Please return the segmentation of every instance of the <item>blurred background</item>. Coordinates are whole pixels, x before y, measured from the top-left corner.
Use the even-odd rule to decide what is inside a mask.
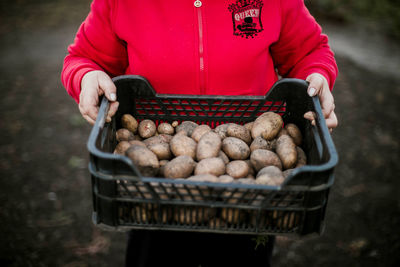
[[[0,2],[0,103],[0,238],[0,266],[123,266],[126,239],[124,233],[101,231],[90,222],[92,209],[90,180],[87,168],[88,158],[86,143],[91,127],[81,117],[76,104],[67,94],[60,81],[60,74],[67,47],[72,41],[79,26],[89,11],[90,0],[16,0]],[[326,229],[322,236],[311,235],[301,238],[279,237],[274,252],[274,266],[371,266],[399,266],[400,236],[400,182],[399,178],[400,94],[400,2],[396,0],[306,0],[306,4],[330,38],[330,44],[335,53],[340,72],[334,90],[336,109],[340,124],[333,134],[333,139],[338,151],[340,161],[335,171],[336,179],[331,191],[326,217]]]

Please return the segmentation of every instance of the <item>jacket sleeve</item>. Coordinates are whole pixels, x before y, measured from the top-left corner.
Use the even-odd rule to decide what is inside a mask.
[[[115,0],[94,0],[91,6],[91,10],[84,22],[81,25],[75,37],[74,43],[68,47],[68,53],[64,60],[64,63],[61,75],[62,82],[68,93],[78,102],[81,88],[80,84],[83,77],[87,72],[94,70],[103,70],[111,76],[123,75],[128,64],[126,46],[124,42],[118,38],[114,31],[113,24],[113,13]]]
[[[283,77],[290,77],[304,79],[312,73],[321,73],[327,80],[331,89],[332,89],[338,73],[338,70],[334,55],[328,44],[328,37],[322,33],[321,28],[309,12],[304,4],[303,0],[281,0],[281,30],[279,40],[271,46],[271,54],[279,74]]]

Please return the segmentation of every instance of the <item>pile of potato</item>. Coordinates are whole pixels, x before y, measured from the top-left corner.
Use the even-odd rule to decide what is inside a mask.
[[[191,121],[184,121],[180,124],[176,121],[172,123],[161,123],[157,126],[152,120],[143,120],[139,123],[131,114],[124,114],[121,119],[122,128],[116,130],[116,139],[118,143],[113,153],[124,155],[130,158],[143,176],[213,182],[228,183],[232,182],[271,185],[280,185],[292,170],[306,164],[307,160],[304,152],[301,147],[302,141],[302,133],[296,125],[290,123],[283,126],[283,121],[280,115],[273,112],[265,112],[254,121],[243,125],[232,123],[222,124],[212,129],[206,124],[200,125]]]

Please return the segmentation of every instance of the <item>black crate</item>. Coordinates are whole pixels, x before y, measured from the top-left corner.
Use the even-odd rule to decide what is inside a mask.
[[[300,235],[322,232],[330,187],[334,181],[334,168],[338,161],[337,153],[323,117],[318,97],[309,97],[306,92],[308,84],[304,80],[292,79],[283,79],[277,82],[266,96],[232,96],[176,95],[157,94],[143,77],[130,75],[117,77],[113,79],[117,87],[117,96],[121,106],[110,124],[105,122],[106,114],[109,104],[106,98],[102,99],[98,117],[88,140],[88,149],[90,153],[89,169],[91,173],[94,211],[93,218],[94,223],[103,228],[116,230],[147,229],[246,234],[291,234]],[[253,120],[262,113],[273,110],[281,115],[285,123],[295,123],[303,133],[303,148],[308,158],[307,165],[296,169],[281,186],[269,186],[231,183],[225,184],[179,180],[151,177],[143,177],[128,157],[112,154],[116,144],[115,133],[120,127],[120,119],[123,114],[130,113],[138,120],[151,119],[157,123],[188,120],[214,127],[223,123],[232,122],[243,124]],[[303,118],[305,111],[314,111],[317,117],[315,126]]]

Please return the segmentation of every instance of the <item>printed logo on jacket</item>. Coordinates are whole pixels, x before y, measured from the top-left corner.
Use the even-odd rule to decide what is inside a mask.
[[[263,31],[263,28],[261,20],[261,11],[263,4],[262,0],[236,0],[236,3],[230,4],[228,10],[232,13],[233,27],[233,34],[245,38],[254,38],[259,32]]]

